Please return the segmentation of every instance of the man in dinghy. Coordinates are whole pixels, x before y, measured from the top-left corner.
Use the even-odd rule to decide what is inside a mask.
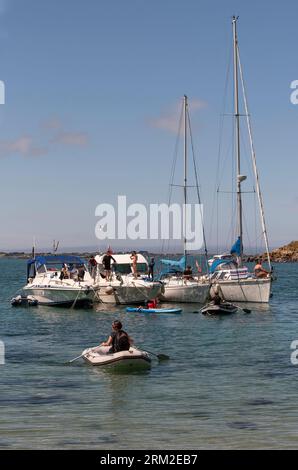
[[[112,331],[107,341],[100,344],[100,346],[111,346],[109,352],[110,353],[116,353],[116,352],[129,350],[130,347],[132,342],[131,338],[128,335],[123,329],[122,331],[122,324],[119,320],[115,320],[112,324]]]

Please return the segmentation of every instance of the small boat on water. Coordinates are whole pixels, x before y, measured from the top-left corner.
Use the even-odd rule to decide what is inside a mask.
[[[238,309],[239,308],[235,305],[231,303],[222,301],[220,303],[216,303],[212,301],[206,305],[201,309],[201,313],[203,314],[214,315],[223,315],[235,313]]]
[[[106,279],[103,263],[104,255],[97,255],[95,258],[97,262],[96,287],[99,298],[102,303],[117,304],[139,304],[149,299],[155,298],[162,292],[163,284],[158,281],[152,281],[148,276],[148,263],[145,257],[141,254],[137,254],[137,277],[135,278],[132,272],[132,262],[129,254],[113,254],[113,258],[116,262],[112,260],[111,265],[112,271],[110,280]]]
[[[178,314],[182,312],[182,309],[178,308],[155,308],[131,307],[127,307],[126,310],[126,312],[135,312],[146,313],[165,314]]]
[[[77,256],[69,255],[38,255],[27,261],[27,283],[22,290],[26,298],[32,297],[37,300],[39,305],[64,306],[76,306],[88,304],[92,304],[94,301],[98,301],[96,289],[93,278],[91,277],[84,260]]]
[[[14,306],[37,306],[38,304],[38,300],[33,297],[35,296],[29,296],[31,295],[25,296],[19,295],[11,299],[11,305]]]
[[[125,369],[147,369],[151,367],[151,359],[148,353],[132,346],[131,346],[129,350],[113,353],[109,353],[110,346],[97,346],[99,347],[85,349],[82,354],[83,359],[90,365],[95,366],[107,367],[110,369],[114,369],[118,370]]]

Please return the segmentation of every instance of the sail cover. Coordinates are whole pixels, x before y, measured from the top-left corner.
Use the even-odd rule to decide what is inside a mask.
[[[162,264],[164,264],[173,268],[177,268],[183,270],[185,266],[185,262],[186,262],[185,256],[183,256],[180,260],[176,260],[162,259],[160,260]]]
[[[241,240],[239,236],[237,240],[235,243],[234,243],[231,249],[230,253],[233,254],[237,254],[235,255],[240,256],[241,252]]]

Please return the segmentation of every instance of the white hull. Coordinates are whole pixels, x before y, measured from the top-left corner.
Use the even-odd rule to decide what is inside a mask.
[[[120,304],[124,305],[129,304],[139,304],[144,302],[144,301],[156,298],[159,294],[162,287],[160,283],[156,283],[147,285],[143,282],[143,283],[136,281],[136,282],[121,286],[119,282],[114,282],[110,283],[100,284],[96,287],[100,301],[104,303],[116,304]]]
[[[159,296],[160,300],[168,302],[189,303],[205,303],[209,295],[210,285],[206,283],[207,284],[192,283],[184,284],[181,280],[181,282],[173,280],[168,281],[164,279],[164,292]]]
[[[271,279],[258,279],[250,278],[252,279],[234,280],[222,280],[212,284],[210,293],[212,298],[216,292],[216,291],[222,296],[224,300],[232,302],[251,302],[268,303],[269,301],[271,289]]]
[[[129,351],[122,351],[115,353],[108,353],[110,347],[101,346],[94,348],[89,348],[83,351],[82,356],[85,361],[91,365],[99,367],[99,366],[114,370],[142,368],[142,369],[151,367],[151,359],[147,353],[133,347],[130,347]]]
[[[31,295],[37,300],[40,305],[69,305],[75,303],[76,305],[83,302],[92,302],[94,299],[94,292],[92,289],[84,288],[59,287],[45,287],[26,286],[22,289],[27,295]]]

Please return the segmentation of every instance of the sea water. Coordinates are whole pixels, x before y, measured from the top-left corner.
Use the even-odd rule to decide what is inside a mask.
[[[9,300],[26,281],[26,261],[14,259],[0,259],[0,339],[5,345],[5,364],[0,366],[0,449],[229,449],[298,448],[298,367],[290,362],[292,340],[298,339],[298,264],[279,264],[275,269],[278,279],[273,286],[273,296],[269,306],[254,305],[250,314],[241,311],[226,317],[204,316],[199,311],[199,305],[185,304],[181,315],[167,315],[126,313],[124,306],[99,305],[92,309],[72,309],[49,307],[12,307]],[[81,359],[67,366],[67,361],[79,355],[84,348],[96,345],[107,338],[111,329],[111,322],[116,318],[121,320],[126,331],[131,335],[138,346],[156,353],[167,354],[171,359],[159,363],[154,358],[151,370],[139,373],[117,374],[86,365]]]

